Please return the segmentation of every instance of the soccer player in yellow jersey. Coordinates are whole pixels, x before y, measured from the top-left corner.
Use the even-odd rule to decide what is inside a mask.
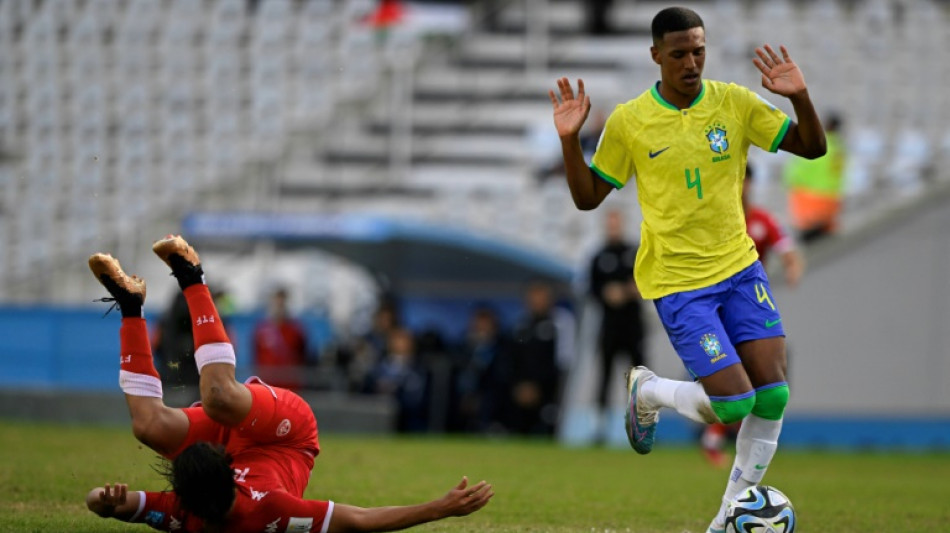
[[[652,21],[652,58],[660,68],[661,80],[633,100],[619,106],[611,113],[590,166],[584,159],[577,135],[591,110],[582,79],[577,81],[577,96],[567,78],[558,80],[558,93],[550,91],[556,128],[560,137],[569,188],[578,209],[596,209],[610,192],[635,179],[642,215],[641,242],[634,269],[637,284],[644,298],[652,299],[673,345],[696,382],[663,379],[642,366],[632,369],[627,378],[629,402],[626,418],[627,434],[633,448],[643,455],[652,449],[659,408],[672,408],[695,421],[731,423],[742,420],[735,460],[720,509],[707,530],[714,533],[723,530],[726,503],[742,489],[760,482],[775,452],[788,396],[784,331],[767,279],[745,227],[741,196],[747,152],[751,144],[772,152],[781,149],[810,159],[826,153],[825,137],[802,74],[783,46],[778,54],[769,46],[757,49],[753,63],[760,70],[763,88],[792,102],[797,122],[745,87],[702,79],[706,46],[704,25],[699,15],[689,9],[674,7],[661,10]]]

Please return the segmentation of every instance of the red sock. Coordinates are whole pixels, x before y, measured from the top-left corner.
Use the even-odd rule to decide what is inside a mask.
[[[132,317],[122,318],[120,333],[120,386],[126,394],[137,396],[162,397],[162,388],[159,375],[154,366],[145,318]]]
[[[120,330],[120,366],[121,370],[138,374],[149,375],[159,379],[159,375],[154,366],[146,322],[144,318],[129,317],[131,318],[123,318]]]
[[[186,299],[192,321],[192,327],[195,350],[206,344],[219,343],[230,343],[230,342],[207,285],[203,284],[195,284],[188,287],[183,291]]]

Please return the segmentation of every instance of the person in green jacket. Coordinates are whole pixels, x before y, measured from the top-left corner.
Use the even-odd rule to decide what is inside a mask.
[[[788,197],[791,220],[800,240],[806,243],[834,233],[838,229],[844,188],[845,146],[840,134],[841,118],[836,114],[831,114],[824,120],[827,149],[827,153],[822,157],[811,160],[803,158],[791,158],[784,170],[784,179],[789,191]]]

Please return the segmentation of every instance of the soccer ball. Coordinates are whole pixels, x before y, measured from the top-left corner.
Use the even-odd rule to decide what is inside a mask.
[[[796,525],[796,517],[794,509],[789,499],[780,490],[764,485],[757,485],[741,491],[730,503],[726,513],[726,533],[793,533]]]

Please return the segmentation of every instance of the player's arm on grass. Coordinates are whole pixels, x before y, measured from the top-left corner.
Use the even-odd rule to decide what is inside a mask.
[[[87,494],[86,501],[87,506],[91,511],[104,518],[114,518],[126,521],[130,520],[139,509],[140,501],[140,492],[129,492],[126,484],[116,483],[112,485],[106,483],[104,487],[96,487]]]
[[[468,479],[464,478],[442,498],[425,503],[416,505],[364,508],[335,503],[329,526],[329,533],[351,532],[394,531],[446,518],[465,516],[479,510],[487,504],[493,495],[492,486],[483,481],[468,487]]]
[[[613,189],[611,185],[595,176],[586,162],[580,142],[579,133],[588,116],[591,107],[590,100],[585,91],[583,80],[578,79],[578,91],[576,98],[568,78],[562,78],[557,81],[558,89],[557,95],[553,90],[549,91],[554,111],[554,122],[561,141],[566,177],[573,201],[578,209],[587,210],[596,208]]]
[[[779,148],[785,151],[810,159],[821,157],[826,153],[827,149],[824,131],[807,89],[803,74],[797,65],[790,57],[786,47],[780,46],[781,57],[768,44],[762,48],[756,48],[757,57],[752,61],[762,74],[761,78],[763,87],[776,94],[789,98],[793,106],[797,121],[791,122]]]

